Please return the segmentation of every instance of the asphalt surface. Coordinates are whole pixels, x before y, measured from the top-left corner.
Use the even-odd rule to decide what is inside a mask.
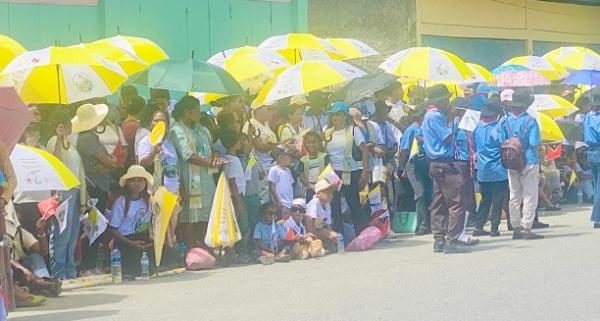
[[[512,240],[504,221],[499,238],[483,237],[471,254],[433,254],[431,236],[416,237],[407,235],[395,240],[382,241],[371,251],[342,255],[330,255],[323,258],[264,266],[260,265],[224,268],[211,271],[191,272],[146,282],[134,281],[65,292],[58,298],[49,298],[45,305],[37,308],[19,309],[8,316],[12,321],[133,320],[487,320],[600,320],[600,230],[594,230],[589,220],[590,207],[569,207],[560,212],[541,213],[541,220],[552,226],[539,232],[547,237],[542,240]]]

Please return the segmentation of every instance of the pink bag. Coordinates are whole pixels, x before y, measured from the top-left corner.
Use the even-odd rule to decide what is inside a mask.
[[[216,259],[205,250],[200,248],[193,248],[187,253],[186,260],[186,265],[189,270],[209,270],[215,268]]]
[[[377,227],[369,226],[357,237],[347,246],[347,251],[364,251],[372,248],[376,242],[380,239],[381,235],[381,231]]]

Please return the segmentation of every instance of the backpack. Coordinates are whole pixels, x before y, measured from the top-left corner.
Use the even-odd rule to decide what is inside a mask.
[[[511,137],[501,144],[500,148],[500,152],[501,162],[503,167],[509,170],[513,170],[520,171],[526,167],[525,152],[521,143],[520,139],[523,133],[522,131],[518,136],[515,137],[511,127],[507,119],[506,123],[510,136]],[[530,118],[523,127],[523,131],[525,130],[533,118]]]

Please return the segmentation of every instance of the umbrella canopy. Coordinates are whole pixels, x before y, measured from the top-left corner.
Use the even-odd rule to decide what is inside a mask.
[[[189,58],[185,59],[168,59],[155,63],[135,78],[134,82],[143,85],[153,88],[157,88],[185,92],[203,92],[216,93],[228,95],[246,95],[245,91],[234,78],[231,74],[219,67],[214,65]]]
[[[529,107],[534,110],[538,111],[547,115],[554,118],[559,117],[568,116],[573,113],[580,109],[565,99],[559,96],[554,95],[536,94],[534,96],[534,103]]]
[[[64,191],[69,190],[81,184],[72,173],[61,161],[51,154],[40,149],[30,147],[18,144],[11,153],[10,160],[13,165],[17,179],[18,184],[15,191],[19,192],[30,191],[46,191],[51,190]]]
[[[563,82],[564,84],[575,85],[579,84],[584,85],[595,86],[600,85],[600,70],[580,70],[572,73],[566,78],[565,78]]]
[[[233,57],[222,59],[215,59],[211,58],[207,62],[220,67],[230,73],[240,84],[242,88],[247,89],[258,84],[259,85],[274,76],[276,71],[282,68],[288,67],[291,65],[286,60],[258,54],[253,54],[251,55],[240,55]]]
[[[347,57],[346,59],[350,59],[361,58],[378,55],[379,53],[375,50],[369,46],[362,42],[358,40],[346,38],[327,38],[326,40],[333,45]]]
[[[118,36],[102,39],[93,43],[108,43],[136,56],[143,60],[146,64],[150,65],[161,60],[168,59],[168,56],[162,48],[152,41],[144,38],[125,36],[118,35]]]
[[[112,94],[127,80],[127,76],[123,70],[118,64],[110,62],[79,47],[56,47],[55,46],[25,53],[14,59],[0,74],[0,85],[7,86],[14,86],[23,101],[29,103],[67,104],[97,97],[104,97]]]
[[[0,34],[0,70],[4,69],[13,59],[22,54],[28,51],[16,41],[11,38],[4,35]]]
[[[425,95],[426,89],[431,87],[437,84],[441,84],[445,85],[448,90],[452,95],[449,99],[451,101],[459,97],[464,97],[464,92],[460,86],[456,82],[452,81],[442,81],[430,82],[420,81],[422,82],[415,81],[410,82],[403,82],[403,88],[404,94],[403,99],[406,103],[410,101],[409,93],[413,90],[417,90],[422,99],[425,99]]]
[[[274,36],[267,39],[260,44],[259,48],[267,49],[276,51],[286,58],[292,65],[302,61],[323,60],[330,59],[341,60],[347,58],[340,50],[330,43],[323,39],[310,34],[291,33],[284,35]]]
[[[559,64],[549,59],[543,57],[533,56],[518,56],[507,61],[502,65],[518,65],[523,66],[529,69],[537,72],[541,74],[546,78],[550,80],[559,80],[564,78],[569,75],[567,71]]]
[[[540,73],[533,71],[523,66],[517,65],[504,65],[492,70],[492,74],[495,75],[497,80],[495,84],[500,87],[529,87],[550,85],[551,81],[542,76]]]
[[[242,238],[239,227],[237,223],[235,212],[232,202],[229,187],[225,173],[221,173],[216,189],[216,193],[215,193],[207,230],[204,240],[209,247],[231,247]]]
[[[547,141],[556,142],[560,142],[565,139],[564,135],[559,127],[556,122],[549,116],[545,114],[529,109],[528,112],[531,116],[535,118],[540,128],[541,136],[542,140]]]
[[[550,59],[556,62],[557,62],[566,55],[572,53],[582,52],[586,52],[597,55],[597,53],[592,50],[585,47],[561,47],[547,53],[547,54],[543,55],[544,58]]]
[[[155,262],[156,266],[159,266],[161,261],[163,247],[165,243],[166,232],[172,215],[178,201],[178,196],[167,191],[164,186],[160,186],[152,197],[152,201],[154,210],[152,222],[152,226],[154,234],[154,240]]]
[[[430,81],[444,81],[448,80],[463,81],[474,75],[470,68],[458,57],[448,52],[438,49],[426,47],[416,47],[400,51],[385,60],[379,67],[381,69],[385,71],[399,76],[405,78]]]
[[[11,152],[21,136],[33,118],[32,114],[20,98],[13,87],[0,87],[0,113],[3,117],[0,117],[0,140],[5,144],[8,151]]]
[[[495,76],[489,71],[485,68],[484,67],[477,64],[470,63],[466,63],[466,64],[469,68],[473,74],[473,76],[472,76],[467,79],[463,81],[460,81],[457,83],[462,84],[473,83],[488,82],[496,80]]]
[[[81,43],[83,44],[75,45],[85,49],[92,53],[100,56],[109,61],[119,64],[126,74],[130,76],[147,68],[148,64],[131,52],[128,52],[120,48],[108,43]]]
[[[600,70],[600,56],[594,53],[586,52],[578,52],[574,53],[571,53],[564,56],[556,62],[567,68],[578,70]]]
[[[569,121],[557,121],[556,123],[561,130],[567,140],[574,141],[583,142],[583,128],[581,122]]]
[[[375,92],[385,88],[392,83],[397,80],[398,77],[394,75],[383,73],[375,73],[356,78],[351,81],[332,95],[331,101],[344,101],[351,104],[363,98],[371,95]]]
[[[250,46],[239,47],[225,50],[217,53],[210,58],[207,62],[214,63],[230,58],[241,56],[254,55],[260,55],[269,57],[273,59],[280,60],[286,60],[283,56],[277,52],[273,50],[256,47]]]
[[[277,76],[271,79],[262,90],[252,104],[254,106],[260,105],[296,95],[305,94],[326,87],[343,83],[367,74],[365,72],[347,63],[340,61],[329,60],[327,61],[306,61],[290,67]]]

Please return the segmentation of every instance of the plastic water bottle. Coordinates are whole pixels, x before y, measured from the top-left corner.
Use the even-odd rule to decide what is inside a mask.
[[[582,204],[583,202],[583,196],[581,188],[579,190],[578,188],[577,195],[577,202],[578,204]]]
[[[149,259],[146,252],[142,252],[141,263],[141,278],[143,281],[147,281],[150,279],[149,268]]]
[[[337,253],[341,255],[345,254],[345,247],[343,235],[341,232],[338,232],[337,241]]]
[[[111,268],[112,282],[115,284],[120,284],[122,281],[121,259],[121,254],[119,250],[117,245],[115,245],[113,250],[111,253]]]
[[[179,264],[180,268],[185,268],[186,265],[185,260],[186,253],[187,251],[185,243],[181,242],[179,246],[179,251],[178,255],[179,259]]]

